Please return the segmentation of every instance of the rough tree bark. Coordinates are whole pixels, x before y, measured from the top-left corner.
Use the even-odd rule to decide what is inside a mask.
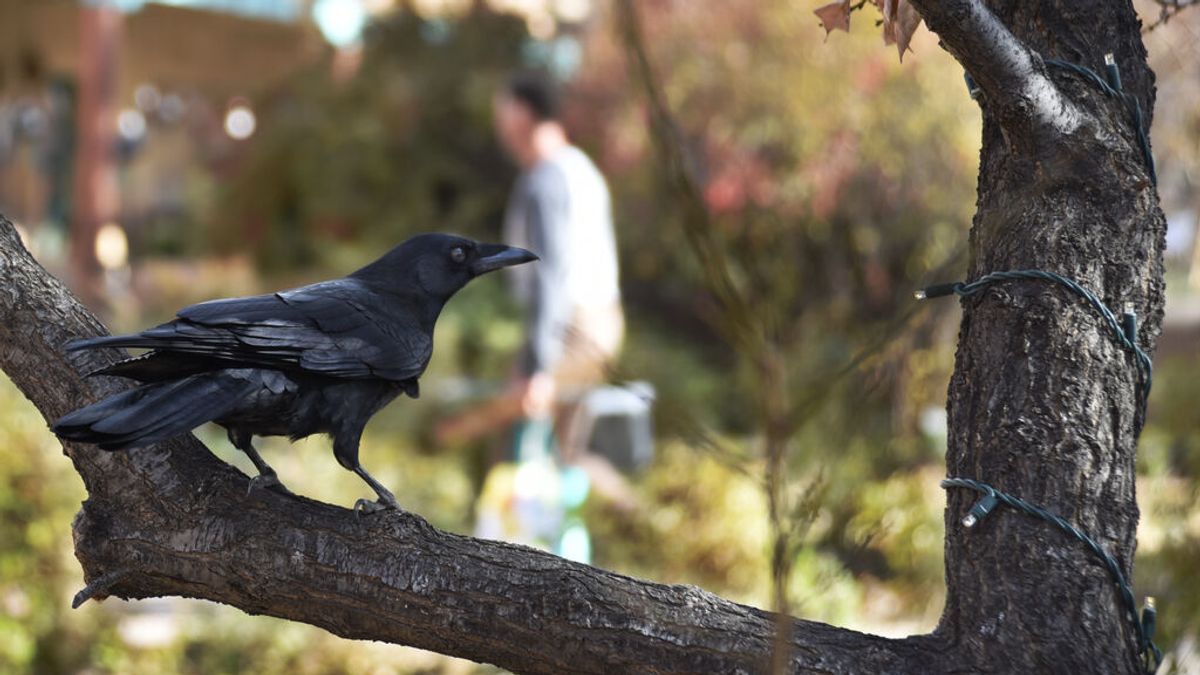
[[[641,582],[523,547],[441,533],[413,514],[397,513],[358,520],[346,509],[266,492],[246,495],[247,478],[188,436],[144,450],[112,454],[73,444],[65,446],[90,495],[73,524],[76,552],[89,586],[82,596],[135,598],[171,595],[201,598],[319,626],[339,635],[416,646],[526,672],[760,672],[768,668],[776,619],[769,613],[729,602],[695,588]],[[1101,69],[1105,52],[1115,53],[1128,91],[1137,94],[1149,120],[1154,88],[1130,2],[910,0],[983,88],[984,135],[978,209],[971,235],[970,279],[998,269],[1038,268],[1059,272],[1094,290],[1112,307],[1132,300],[1142,317],[1142,345],[1152,350],[1161,322],[1164,221],[1123,107],[1071,75],[1046,71],[1038,53]],[[949,394],[949,475],[983,480],[1059,513],[1092,534],[1130,569],[1137,517],[1133,472],[1137,435],[1135,369],[1076,298],[1040,282],[1019,282],[993,288],[965,302],[958,356]],[[1082,547],[1043,523],[1001,508],[972,533],[959,524],[975,495],[955,491],[948,495],[946,553],[948,600],[939,628],[932,635],[891,640],[800,620],[791,622],[791,667],[799,672],[1136,672],[1139,668],[1130,627],[1108,575]],[[64,356],[64,342],[103,331],[101,324],[26,253],[10,223],[0,218],[0,366],[48,420],[121,387],[113,380],[83,380],[79,374],[113,361],[115,352]]]
[[[1117,311],[1130,301],[1142,319],[1139,341],[1151,353],[1160,330],[1164,297],[1162,257],[1166,224],[1126,106],[1076,75],[1044,66],[1041,58],[1057,58],[1104,72],[1105,54],[1114,53],[1127,92],[1137,97],[1149,123],[1154,101],[1154,77],[1147,64],[1138,19],[1129,0],[1078,2],[1073,0],[1003,1],[989,3],[994,16],[981,11],[977,3],[912,0],[931,27],[981,86],[984,128],[976,215],[970,237],[969,280],[993,271],[1035,268],[1061,273],[1090,289]],[[1138,511],[1135,498],[1135,456],[1142,420],[1137,418],[1137,369],[1090,308],[1060,287],[1033,281],[1000,285],[965,301],[956,364],[949,390],[948,475],[981,480],[1051,510],[1087,532],[1120,560],[1127,578],[1131,578]],[[1002,508],[972,532],[963,533],[960,520],[978,495],[960,490],[950,493],[946,515],[947,604],[937,634],[954,643],[964,662],[1014,672],[1139,672],[1132,626],[1108,573],[1086,549],[1046,523]]]

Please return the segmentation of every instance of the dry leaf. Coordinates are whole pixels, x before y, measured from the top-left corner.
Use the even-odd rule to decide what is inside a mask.
[[[922,21],[922,17],[911,5],[908,0],[868,0],[872,4],[878,8],[882,16],[882,34],[885,44],[897,46],[901,62],[905,53],[909,51],[912,37]],[[814,11],[826,31],[827,37],[834,29],[849,30],[849,17],[853,10],[861,8],[862,2],[852,6],[849,0],[824,5]]]
[[[879,8],[883,17],[883,36],[885,44],[888,45],[895,43],[894,24],[894,20],[897,12],[896,7],[898,0],[876,0],[876,4]]]
[[[875,4],[879,7],[883,17],[883,36],[885,44],[897,44],[900,60],[908,49],[913,35],[922,20],[918,12],[909,4],[908,0],[875,0]]]
[[[814,10],[814,14],[820,19],[822,26],[826,31],[827,35],[836,29],[838,29],[849,32],[849,17],[850,13],[849,0],[845,0],[841,2],[836,2],[826,5]]]
[[[893,38],[898,48],[900,60],[902,61],[904,54],[909,48],[912,37],[923,19],[907,0],[897,0],[897,12],[892,25],[893,31]]]

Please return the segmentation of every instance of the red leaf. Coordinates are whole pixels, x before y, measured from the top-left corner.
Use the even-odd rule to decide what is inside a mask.
[[[904,53],[908,51],[912,36],[922,20],[918,12],[909,4],[908,0],[875,0],[883,16],[883,36],[885,44],[897,44],[900,58],[902,61]]]
[[[849,0],[844,0],[841,2],[836,2],[826,5],[814,10],[814,14],[820,19],[822,26],[826,31],[827,35],[836,29],[838,29],[849,32],[849,17],[850,13]]]
[[[922,21],[920,14],[909,4],[909,0],[868,0],[878,8],[882,16],[882,35],[886,45],[896,44],[901,62],[905,53],[909,51],[912,37]],[[843,0],[818,7],[814,12],[826,31],[826,35],[837,29],[848,31],[850,13],[862,4],[851,7],[850,0]]]
[[[893,23],[893,36],[898,48],[900,60],[902,61],[904,54],[909,48],[912,37],[922,20],[920,14],[911,6],[907,0],[898,0],[897,15]]]

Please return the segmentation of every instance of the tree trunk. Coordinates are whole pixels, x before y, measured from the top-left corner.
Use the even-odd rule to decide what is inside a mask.
[[[1160,330],[1164,297],[1162,257],[1166,225],[1126,107],[1077,75],[1057,68],[1048,69],[1031,53],[1027,67],[992,57],[977,41],[1061,59],[1104,73],[1105,54],[1114,53],[1126,91],[1136,97],[1150,122],[1155,90],[1133,7],[1125,0],[1081,3],[1069,0],[991,2],[994,13],[1022,45],[1008,45],[979,26],[962,25],[961,17],[936,0],[913,0],[932,27],[982,86],[983,134],[977,212],[970,238],[969,280],[994,271],[1035,268],[1060,273],[1093,291],[1118,313],[1128,301],[1142,318],[1139,343],[1151,352]],[[1135,499],[1135,454],[1142,421],[1138,417],[1138,371],[1131,355],[1120,347],[1093,308],[1061,287],[1037,280],[1005,283],[965,299],[955,370],[949,388],[948,476],[977,479],[1045,508],[1088,533],[1119,560],[1127,578],[1131,578],[1138,510]],[[964,663],[1012,672],[1139,672],[1132,624],[1109,573],[1087,548],[1046,522],[1002,506],[973,530],[964,530],[961,519],[980,495],[952,488],[945,517],[948,600],[937,633],[958,646]],[[1048,77],[1056,95],[1035,90]]]
[[[247,477],[220,461],[189,436],[146,449],[114,454],[75,444],[64,445],[90,494],[73,525],[76,552],[89,584],[78,599],[186,595],[320,626],[338,635],[412,645],[526,672],[764,672],[770,663],[776,616],[695,589],[639,581],[522,547],[439,532],[416,515],[396,513],[357,519],[346,509],[267,492],[246,495]],[[1104,53],[1114,52],[1126,85],[1150,117],[1154,88],[1132,7],[1124,0],[995,2],[992,15],[980,0],[911,0],[981,87],[984,128],[978,212],[971,235],[970,279],[994,271],[1035,268],[1061,273],[1096,291],[1110,307],[1132,302],[1144,319],[1139,336],[1145,349],[1153,348],[1162,315],[1164,221],[1125,108],[1074,74],[1046,70],[1037,53],[1102,70]],[[984,481],[1059,514],[1093,536],[1131,572],[1137,511],[1134,495],[1134,462],[1138,432],[1137,370],[1090,308],[1060,288],[1040,281],[1017,281],[994,287],[965,301],[957,362],[950,388],[949,475]],[[960,522],[977,495],[953,490],[946,510],[947,607],[935,633],[895,641],[801,620],[789,620],[790,667],[797,672],[1134,672],[1140,669],[1129,620],[1108,574],[1087,549],[1049,524],[1003,507],[970,531]],[[114,361],[113,351],[64,356],[64,342],[104,331],[99,322],[25,252],[11,225],[0,217],[0,366],[48,420],[117,389],[119,382],[78,375]]]

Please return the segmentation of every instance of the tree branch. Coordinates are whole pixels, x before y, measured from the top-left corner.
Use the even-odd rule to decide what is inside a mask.
[[[909,0],[922,16],[929,28],[937,34],[943,45],[970,74],[984,92],[989,107],[1006,127],[1045,129],[1064,136],[1073,132],[1083,123],[1080,111],[1058,88],[1049,77],[1042,59],[1018,38],[987,8],[982,0]]]
[[[215,457],[190,435],[145,449],[111,454],[73,443],[64,446],[90,493],[73,525],[76,553],[89,583],[77,598],[183,596],[229,604],[252,614],[265,614],[308,623],[341,636],[410,645],[530,673],[595,672],[761,672],[769,664],[776,619],[771,613],[727,601],[694,587],[663,585],[622,576],[521,546],[470,538],[436,530],[418,515],[401,512],[358,519],[347,509],[261,490],[247,496],[247,477]],[[78,374],[112,361],[118,352],[82,353],[73,364],[60,348],[69,339],[101,333],[104,327],[25,251],[12,225],[0,216],[0,366],[48,420],[121,387],[116,379],[84,379]],[[792,667],[800,672],[927,672],[941,662],[946,646],[934,636],[892,640],[796,619],[791,632]]]
[[[1155,4],[1159,5],[1160,9],[1159,14],[1156,20],[1144,27],[1143,32],[1148,33],[1167,23],[1178,14],[1186,9],[1200,5],[1200,0],[1154,0]]]

